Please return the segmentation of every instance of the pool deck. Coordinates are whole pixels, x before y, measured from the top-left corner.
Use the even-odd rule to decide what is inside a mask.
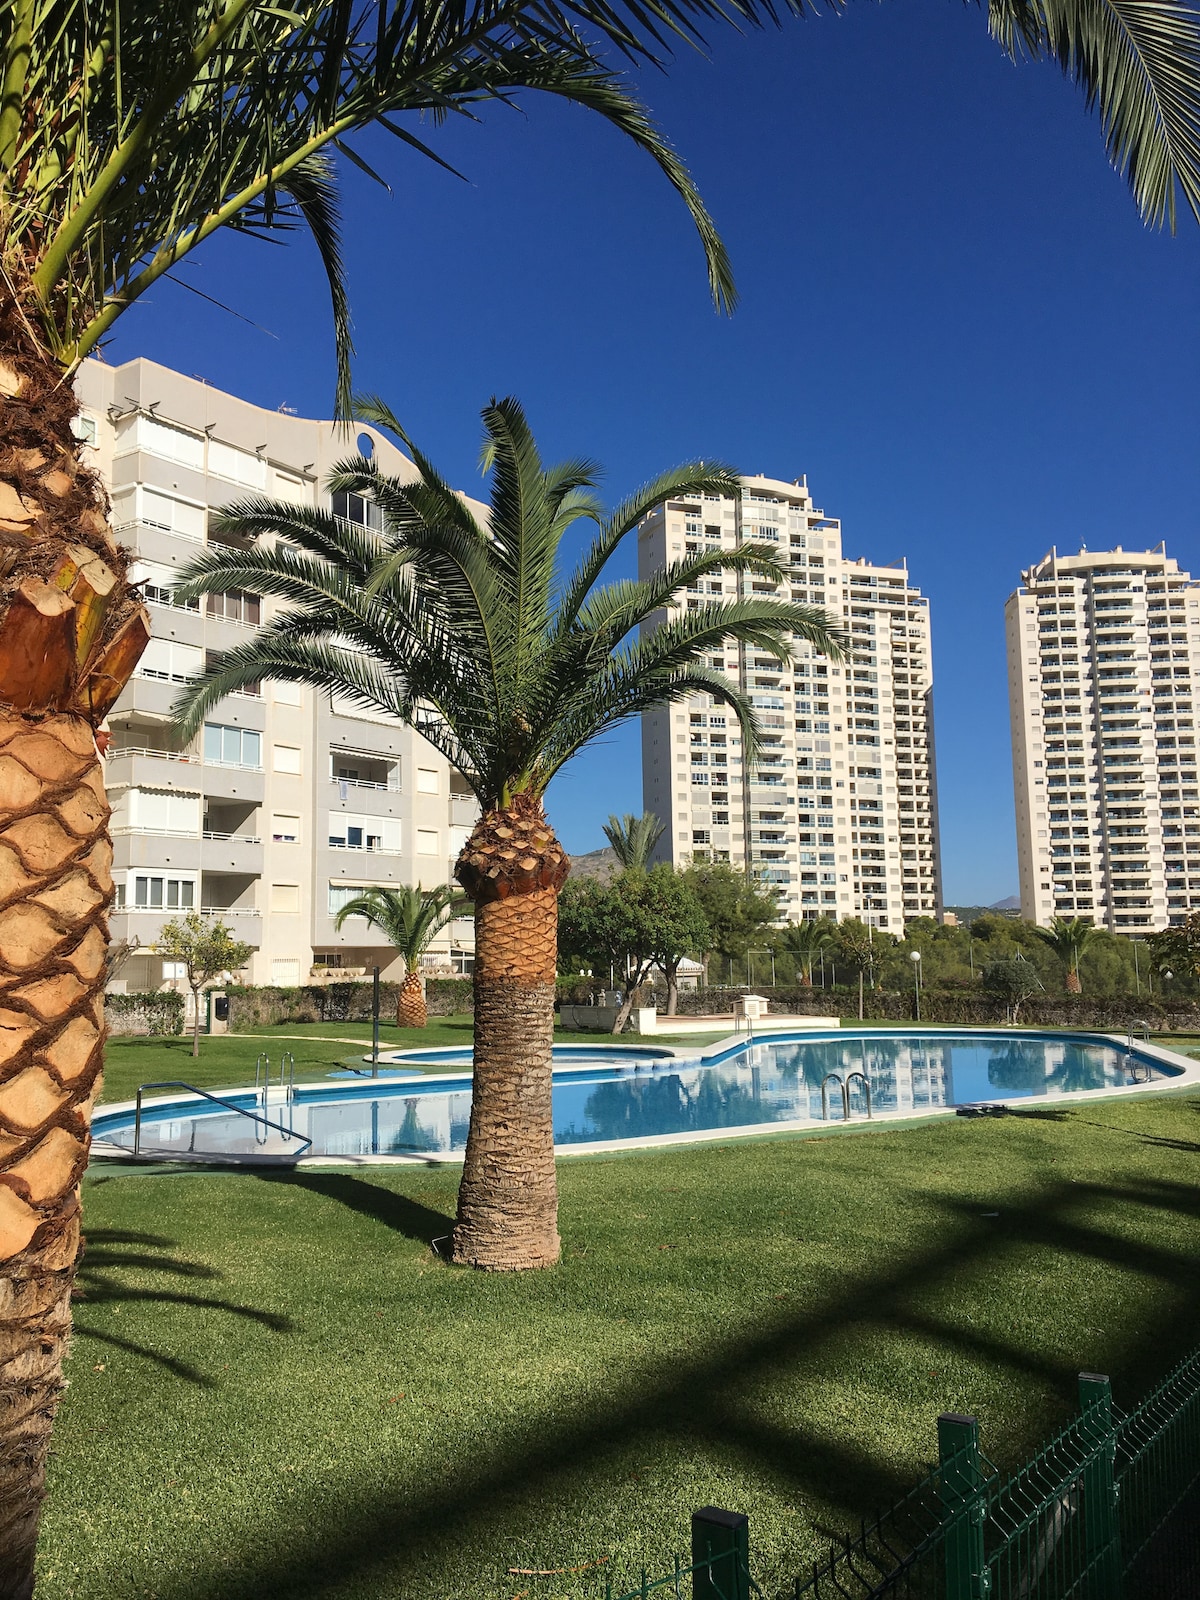
[[[888,1036],[955,1037],[1011,1033],[1015,1037],[1106,1044],[1161,1063],[1172,1075],[1156,1082],[1103,1089],[1064,1091],[1016,1098],[1018,1107],[1028,1100],[1037,1105],[1063,1105],[1200,1088],[1200,1062],[1157,1044],[1116,1033],[1039,1032],[1020,1029],[912,1025],[885,1030]],[[834,1121],[807,1118],[640,1137],[555,1145],[556,1156],[580,1156],[772,1136],[889,1127],[958,1115],[958,1106],[923,1107]],[[164,1161],[223,1166],[285,1166],[461,1165],[463,1151],[376,1155],[331,1155],[162,1153],[139,1155],[98,1135],[92,1140],[92,1158],[160,1164]],[[670,1061],[686,1068],[711,1064],[756,1042],[742,1031],[696,1051],[655,1046],[638,1053],[654,1068]],[[588,1045],[558,1046],[555,1077],[595,1072],[605,1047]],[[338,1098],[368,1098],[379,1085],[402,1086],[416,1080],[392,1075],[339,1082]],[[469,1070],[420,1074],[422,1089],[465,1090],[472,1080]],[[182,1114],[209,1103],[202,1096],[184,1093],[145,1101],[146,1110],[178,1109]],[[94,1118],[102,1126],[135,1115],[136,1101],[106,1104]],[[295,1086],[296,1101],[328,1098],[333,1085],[326,1081]],[[858,1033],[852,1025],[828,1031],[842,1041],[877,1039],[884,1030],[873,1029]],[[389,1051],[392,1059],[430,1059],[453,1051]],[[629,1045],[612,1050],[613,1063],[637,1072]],[[210,1091],[230,1100],[255,1095],[254,1085]],[[592,1059],[580,1066],[561,1065],[563,1052],[588,1054]],[[285,1102],[276,1088],[263,1108],[266,1113]],[[1009,1097],[998,1095],[972,1104],[1009,1105]],[[814,1034],[807,1029],[796,1037],[802,1042],[814,1042]],[[784,1042],[772,1029],[770,1042]]]

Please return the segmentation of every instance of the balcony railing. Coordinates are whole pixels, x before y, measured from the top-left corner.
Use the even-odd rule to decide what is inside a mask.
[[[200,915],[217,917],[234,916],[260,918],[262,914],[257,907],[225,906],[213,906],[203,905],[198,908],[189,906],[154,906],[122,904],[114,907],[114,914],[141,914],[172,917],[198,909]]]
[[[261,764],[250,764],[242,762],[230,762],[204,757],[197,751],[171,751],[158,748],[122,745],[110,747],[106,755],[110,761],[125,757],[145,757],[196,765],[261,773],[264,769]]]
[[[330,840],[327,847],[333,850],[349,851],[361,854],[367,854],[383,856],[399,856],[403,854],[402,849],[383,846],[350,844]]]
[[[402,792],[402,786],[399,779],[389,779],[381,781],[355,778],[342,778],[334,776],[329,779],[331,784],[338,787],[344,786],[348,788],[398,793]]]
[[[201,839],[212,842],[232,842],[250,845],[261,845],[262,839],[258,836],[252,836],[209,830],[198,832],[187,830],[149,827],[142,825],[122,825],[111,829],[113,837],[126,837],[136,835],[196,840]]]

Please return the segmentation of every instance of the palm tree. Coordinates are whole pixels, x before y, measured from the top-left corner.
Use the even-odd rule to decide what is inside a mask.
[[[783,948],[795,958],[799,973],[799,980],[802,986],[811,988],[813,966],[823,952],[834,944],[834,925],[823,918],[790,925],[782,931],[781,940]]]
[[[474,1094],[452,1252],[458,1261],[502,1270],[546,1265],[559,1257],[551,1104],[551,1064],[558,894],[571,866],[545,816],[542,799],[553,776],[584,744],[650,707],[704,693],[729,706],[739,721],[748,761],[757,755],[760,730],[747,696],[704,658],[730,638],[791,657],[791,636],[837,657],[842,635],[821,611],[754,594],[681,609],[687,585],[714,571],[783,577],[769,548],[750,545],[684,557],[647,580],[602,582],[611,561],[646,514],[666,500],[706,493],[739,495],[740,482],[730,467],[697,461],[663,474],[605,516],[594,494],[598,468],[584,459],[544,468],[520,405],[504,398],[483,411],[490,500],[485,522],[450,488],[379,400],[359,403],[358,417],[395,432],[419,469],[415,482],[387,476],[361,455],[335,470],[328,487],[374,497],[383,518],[379,533],[325,513],[255,498],[222,514],[221,526],[244,537],[282,535],[244,551],[217,545],[196,558],[179,592],[191,597],[237,585],[279,598],[289,608],[183,690],[176,709],[181,733],[191,736],[214,704],[257,675],[314,685],[396,716],[416,728],[463,774],[480,801],[483,814],[460,855],[455,876],[476,904]],[[597,523],[594,540],[574,572],[559,569],[562,540],[581,517]]]
[[[1068,993],[1082,993],[1082,987],[1078,969],[1081,957],[1099,932],[1093,924],[1081,918],[1054,917],[1049,928],[1036,928],[1037,932],[1062,960],[1066,969],[1066,988]]]
[[[0,987],[7,1016],[0,1116],[0,1252],[11,1315],[0,1314],[0,1368],[17,1384],[0,1433],[0,1600],[29,1593],[46,1454],[58,1394],[79,1234],[78,1180],[88,1157],[90,1110],[101,1076],[106,912],[113,896],[106,791],[94,733],[124,686],[149,638],[148,615],[126,579],[126,559],[111,536],[102,484],[79,460],[71,374],[110,332],[118,316],[222,227],[258,234],[305,227],[316,243],[330,281],[341,415],[348,409],[350,348],[331,152],[366,165],[346,140],[373,123],[419,154],[439,158],[396,117],[411,112],[434,120],[534,88],[600,114],[654,159],[689,207],[701,234],[714,295],[727,306],[734,294],[724,250],[683,166],[577,26],[629,56],[656,59],[669,32],[688,33],[691,18],[741,13],[750,0],[573,0],[568,14],[552,0],[378,0],[370,6],[303,0],[283,8],[266,0],[65,0],[51,6],[0,0],[0,775]]]
[[[405,961],[405,975],[398,994],[397,1023],[401,1027],[424,1028],[427,1024],[427,1012],[419,965],[420,959],[439,932],[462,913],[467,901],[445,885],[425,892],[418,884],[415,888],[407,886],[395,889],[378,887],[365,890],[340,908],[334,921],[338,931],[349,917],[362,917],[380,929]]]
[[[611,813],[603,831],[621,867],[626,870],[647,871],[650,855],[666,830],[664,824],[652,812],[645,812],[639,817],[627,813],[621,819]]]

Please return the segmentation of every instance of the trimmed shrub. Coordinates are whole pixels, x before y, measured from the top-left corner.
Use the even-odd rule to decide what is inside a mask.
[[[330,1024],[371,1021],[374,988],[370,981],[354,980],[346,982],[286,988],[271,986],[231,987],[226,991],[230,1001],[229,1027],[234,1033],[248,1027],[293,1023],[323,1023]],[[472,981],[468,978],[429,978],[426,985],[427,1008],[430,1016],[443,1016],[472,1011]],[[392,981],[380,984],[381,1018],[395,1021],[400,986]]]
[[[155,991],[105,995],[105,1019],[109,1034],[129,1036],[160,1036],[179,1035],[183,1032],[185,1013],[185,997],[176,991]]]
[[[1020,1020],[1030,1026],[1078,1027],[1121,1032],[1144,1020],[1154,1032],[1200,1033],[1200,1003],[1194,999],[1037,994],[1021,1003]],[[978,989],[921,990],[921,1017],[923,1022],[971,1025],[998,1024],[1007,1020],[1004,998]],[[847,1021],[858,1021],[857,989],[777,988],[755,986],[753,991],[767,997],[770,1011],[802,1015],[831,1015]],[[913,992],[880,992],[864,990],[864,1021],[912,1022],[915,1013]],[[749,990],[725,987],[680,992],[679,1014],[731,1013],[734,1000]]]

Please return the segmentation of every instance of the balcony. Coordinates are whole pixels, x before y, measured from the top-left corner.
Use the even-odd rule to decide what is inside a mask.
[[[164,924],[187,913],[175,909],[126,907],[113,913],[110,919],[110,936],[113,941],[137,939],[143,948],[154,944]],[[262,941],[262,918],[258,909],[251,907],[216,907],[204,905],[199,908],[202,916],[221,920],[229,927],[235,938],[258,949]]]

